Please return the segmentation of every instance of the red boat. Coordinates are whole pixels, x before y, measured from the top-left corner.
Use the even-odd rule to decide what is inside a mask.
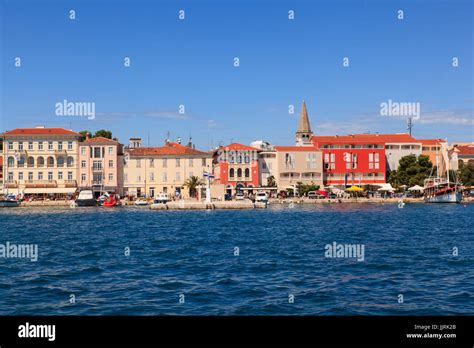
[[[104,201],[103,206],[106,207],[113,207],[118,205],[118,203],[117,199],[113,196],[110,196]]]

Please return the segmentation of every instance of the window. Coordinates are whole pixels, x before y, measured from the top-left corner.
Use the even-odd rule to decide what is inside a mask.
[[[54,142],[50,141],[48,143],[48,149],[49,151],[53,150],[53,143]]]
[[[193,160],[191,157],[189,160],[189,167],[193,167]]]
[[[13,172],[9,172],[8,175],[8,181],[13,181]]]
[[[232,167],[229,172],[229,174],[230,178],[234,178],[235,174],[235,171]]]
[[[249,178],[250,176],[250,172],[249,168],[246,168],[245,171],[245,178]]]
[[[108,147],[108,154],[111,155],[113,154],[113,147]]]
[[[11,142],[6,143],[8,144],[7,147],[8,145],[8,150],[13,150],[13,143]]]
[[[369,153],[369,169],[379,169],[380,165],[379,160],[379,153]]]
[[[10,156],[9,158],[8,156],[8,166],[10,167],[14,166],[14,157]]]
[[[58,180],[63,180],[63,172],[58,172]]]
[[[316,153],[307,153],[306,156],[306,168],[309,169],[315,169],[316,167]]]
[[[93,163],[93,170],[98,171],[102,170],[102,161],[98,160],[94,160]]]
[[[150,159],[150,166],[149,164],[150,168],[154,168],[154,159]]]
[[[48,172],[48,180],[51,181],[53,180],[53,173],[52,172]]]
[[[114,166],[114,161],[113,160],[109,160],[108,164],[109,168],[113,168]]]
[[[67,166],[69,167],[73,167],[74,165],[74,158],[70,156],[68,157],[67,158]]]
[[[93,150],[93,157],[96,158],[102,158],[101,152],[101,148],[99,147],[94,147]]]
[[[38,143],[38,150],[43,150],[43,142],[41,141],[39,142]]]
[[[295,157],[295,155],[294,154],[286,153],[285,156],[285,163],[286,169],[294,169]]]
[[[167,166],[167,159],[165,158],[163,158],[163,163],[162,161],[163,167],[164,168],[168,167]]]
[[[58,150],[63,150],[63,143],[64,142],[60,141],[58,143]]]
[[[87,161],[83,160],[81,162],[81,168],[86,168],[86,162]]]
[[[164,172],[162,174],[162,180],[163,182],[167,182],[167,174],[168,173]]]
[[[18,178],[19,180],[23,180],[23,172],[19,172],[18,174]]]
[[[28,172],[28,181],[33,181],[33,172]]]
[[[86,147],[81,147],[81,155],[85,156],[86,154]]]
[[[19,142],[18,144],[18,148],[19,150],[23,150],[23,142]]]
[[[81,181],[84,182],[86,181],[86,174],[81,174]]]
[[[149,178],[150,176],[150,181],[154,181],[154,174],[155,173],[151,172]]]
[[[267,169],[267,167],[266,162],[262,162],[262,169]]]
[[[28,150],[33,150],[33,142],[29,141],[31,142],[28,142]]]
[[[141,181],[141,177],[139,173],[137,176],[137,181],[140,182]]]
[[[181,179],[181,177],[180,172],[176,172],[176,181],[180,181]]]
[[[206,158],[202,158],[202,166],[205,167],[206,165]]]
[[[43,172],[38,172],[38,180],[43,180]]]
[[[141,168],[141,159],[137,159],[136,162],[136,168]]]
[[[178,158],[176,158],[176,167],[180,167],[180,159]]]
[[[112,173],[109,173],[108,178],[109,181],[113,181],[113,177],[114,178]]]
[[[237,170],[237,177],[240,178],[242,177],[242,170],[243,169],[239,168]]]
[[[73,150],[73,143],[74,142],[70,141],[68,143],[68,150]]]
[[[64,165],[64,158],[62,157],[58,157],[57,162],[57,166],[59,167],[63,167]]]
[[[68,172],[68,179],[69,181],[73,180],[73,173],[72,172]]]

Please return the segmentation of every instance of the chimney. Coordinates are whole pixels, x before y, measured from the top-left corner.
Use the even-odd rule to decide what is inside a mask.
[[[179,144],[181,144],[181,139],[182,138],[178,137],[176,142]]]
[[[192,138],[190,135],[188,142],[187,147],[192,148],[193,148]]]
[[[90,139],[91,134],[89,133],[91,132],[86,132],[86,140],[89,139]]]

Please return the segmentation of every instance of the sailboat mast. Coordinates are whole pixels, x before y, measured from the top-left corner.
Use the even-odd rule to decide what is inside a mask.
[[[445,152],[446,150],[446,169],[448,185],[448,188],[450,188],[450,182],[449,165],[449,154],[447,148],[447,145],[446,147]],[[447,142],[446,140],[446,146],[447,144]]]
[[[436,147],[436,167],[437,171],[436,174],[437,182],[439,182],[439,158],[438,147]]]

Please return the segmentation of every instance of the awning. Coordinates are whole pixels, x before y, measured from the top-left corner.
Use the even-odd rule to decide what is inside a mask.
[[[61,193],[66,194],[72,194],[76,192],[77,188],[25,188],[22,192],[26,194],[57,194]]]
[[[423,191],[424,189],[424,188],[418,185],[416,185],[414,186],[409,188],[408,191]]]
[[[382,184],[373,184],[373,186],[378,186],[381,187],[377,190],[380,191],[393,191],[394,189],[391,185],[390,183],[384,183]]]

